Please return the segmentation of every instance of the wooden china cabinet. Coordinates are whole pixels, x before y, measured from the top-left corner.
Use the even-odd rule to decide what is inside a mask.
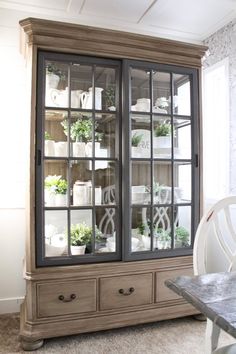
[[[22,49],[27,57],[30,87],[31,113],[27,242],[25,263],[26,297],[21,309],[21,323],[20,336],[24,350],[38,349],[43,343],[44,338],[101,330],[179,317],[192,314],[196,311],[164,286],[164,281],[169,278],[192,273],[192,249],[195,231],[199,221],[201,200],[200,175],[200,117],[199,102],[201,59],[206,47],[140,35],[58,22],[29,18],[20,22],[22,33]]]

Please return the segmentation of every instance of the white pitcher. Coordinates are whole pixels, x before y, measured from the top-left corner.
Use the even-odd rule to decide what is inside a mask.
[[[88,92],[85,91],[81,93],[81,100],[82,108],[85,109],[92,109],[93,99],[93,89],[94,88],[90,87]],[[101,110],[102,104],[102,94],[103,88],[97,87],[95,87],[95,109],[97,110]]]
[[[71,107],[74,108],[80,108],[81,95],[83,91],[81,90],[72,90],[71,93]]]

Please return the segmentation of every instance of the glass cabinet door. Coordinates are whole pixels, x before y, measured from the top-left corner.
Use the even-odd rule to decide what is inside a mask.
[[[103,261],[120,259],[121,255],[120,214],[120,189],[119,130],[120,62],[116,61],[45,52],[39,52],[38,60],[37,121],[36,214],[37,262],[38,266]]]
[[[130,133],[125,135],[129,142],[128,146],[129,156],[126,160],[129,172],[126,181],[126,187],[127,202],[130,206],[130,215],[124,215],[126,240],[126,259],[134,259],[154,258],[178,255],[191,254],[193,244],[193,235],[196,229],[198,218],[198,182],[199,176],[198,167],[195,163],[197,154],[197,125],[196,120],[197,114],[196,107],[193,103],[193,92],[196,88],[197,75],[196,70],[178,68],[165,65],[159,65],[126,61],[126,67],[127,77],[125,89],[125,94],[129,95],[129,105],[127,105],[127,115],[126,128]]]

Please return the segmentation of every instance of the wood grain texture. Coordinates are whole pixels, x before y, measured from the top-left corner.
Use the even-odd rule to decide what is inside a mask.
[[[137,306],[142,305],[149,304],[153,302],[152,296],[153,282],[152,277],[152,273],[148,273],[146,274],[130,275],[114,277],[100,278],[100,310],[113,309],[124,307]],[[122,289],[124,293],[119,293]]]
[[[24,30],[27,37],[27,43],[36,45],[41,48],[53,50],[58,50],[62,51],[115,58],[125,58],[151,61],[168,64],[189,66],[194,67],[201,67],[201,59],[205,52],[207,47],[148,36],[143,35],[92,27],[32,18],[28,18],[19,22],[21,26]]]

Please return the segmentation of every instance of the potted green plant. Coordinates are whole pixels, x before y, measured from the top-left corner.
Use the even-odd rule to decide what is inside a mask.
[[[139,146],[142,140],[143,136],[143,134],[140,134],[136,132],[134,132],[134,134],[132,136],[131,143],[132,153],[132,157],[141,157],[141,151],[140,146]]]
[[[45,148],[44,152],[45,156],[54,156],[55,154],[55,142],[47,131],[45,131]]]
[[[52,63],[48,63],[46,66],[46,87],[50,89],[57,89],[60,79],[64,79],[65,75],[64,74],[56,65]]]
[[[171,125],[169,122],[167,123],[164,122],[157,125],[154,130],[153,144],[154,148],[171,148]]]
[[[66,180],[61,177],[63,176],[55,175],[50,175],[45,178],[44,184],[45,188],[45,205],[48,206],[65,206],[67,203],[67,191],[68,185]]]
[[[188,247],[190,244],[190,235],[188,230],[182,226],[179,226],[175,228],[175,239],[174,237],[175,243],[174,241],[175,248]]]
[[[115,103],[115,88],[111,86],[109,86],[104,92],[105,101],[107,109],[111,111],[115,111],[116,110]]]
[[[166,230],[162,228],[159,228],[155,230],[154,235],[156,239],[156,245],[158,249],[169,249],[171,246],[171,237],[169,231]]]
[[[72,223],[70,231],[71,255],[80,255],[85,253],[86,246],[90,246],[92,237],[92,227],[88,226],[84,221],[83,223],[79,223],[74,225]]]

